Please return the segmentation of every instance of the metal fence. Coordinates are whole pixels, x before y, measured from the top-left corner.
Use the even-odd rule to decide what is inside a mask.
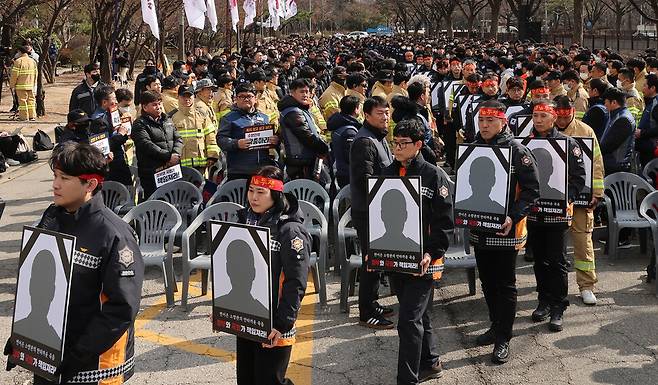
[[[658,48],[658,36],[639,35],[634,31],[623,31],[619,34],[613,31],[599,31],[601,32],[587,33],[584,34],[583,45],[591,49],[611,49],[615,51],[625,52],[638,51],[643,51],[649,48]],[[572,44],[572,37],[571,33],[550,33],[543,36],[545,36],[542,40],[547,41],[561,43],[566,46]]]

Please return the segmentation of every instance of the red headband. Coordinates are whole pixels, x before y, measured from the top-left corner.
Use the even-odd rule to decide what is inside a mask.
[[[537,111],[542,112],[546,112],[557,116],[555,109],[550,105],[546,104],[538,104],[534,106],[533,111],[533,112]]]
[[[251,178],[251,183],[249,184],[256,186],[265,188],[276,191],[283,192],[283,185],[284,187],[283,181],[278,180],[256,175]]]
[[[80,174],[82,175],[78,175],[77,177],[83,180],[88,181],[92,179],[96,179],[99,184],[103,183],[104,179],[104,177],[98,174]]]
[[[481,83],[482,82],[470,82],[468,81],[466,82],[468,86],[476,87],[480,87]]]
[[[571,107],[573,108],[559,108],[555,109],[556,115],[559,117],[571,117],[575,110],[575,108]]]
[[[498,84],[497,82],[491,79],[488,79],[483,82],[482,81],[482,86],[486,87],[490,87],[497,86]]]
[[[493,117],[501,119],[506,120],[507,118],[504,112],[498,109],[489,107],[481,107],[479,111],[480,116],[485,117]]]
[[[535,95],[538,94],[550,94],[550,89],[548,88],[539,88],[531,90],[531,94]]]
[[[462,67],[466,68],[467,67],[471,67],[475,68],[475,64],[471,63],[467,63]]]

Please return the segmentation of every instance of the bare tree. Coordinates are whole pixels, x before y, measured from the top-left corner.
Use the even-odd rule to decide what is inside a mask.
[[[626,0],[600,0],[603,5],[607,7],[615,16],[615,28],[617,39],[617,48],[620,44],[619,39],[620,39],[622,22],[624,16],[633,9],[633,5]]]
[[[572,42],[582,45],[583,39],[583,22],[584,4],[584,0],[573,0],[573,33]]]
[[[498,30],[500,14],[501,8],[504,0],[487,0],[488,5],[491,9],[491,18],[490,29],[487,36],[490,39],[497,39]]]
[[[518,21],[519,37],[521,39],[526,39],[529,35],[529,23],[531,19],[537,12],[542,4],[542,0],[506,0],[513,14]]]
[[[645,18],[655,24],[658,30],[658,0],[646,0],[642,3],[637,0],[629,0],[630,4]],[[642,7],[642,4],[647,4],[650,9],[651,9],[651,13],[647,13]]]
[[[465,0],[463,1],[458,1],[457,5],[467,19],[468,38],[470,38],[474,27],[475,20],[478,15],[488,4],[488,0]]]
[[[11,46],[11,40],[15,35],[17,23],[18,20],[26,11],[34,6],[46,3],[50,0],[4,0],[0,8],[0,30],[2,30],[0,42],[1,46]]]
[[[587,18],[591,23],[592,29],[596,25],[599,20],[606,14],[607,8],[601,1],[597,0],[586,0],[584,3],[585,13]]]

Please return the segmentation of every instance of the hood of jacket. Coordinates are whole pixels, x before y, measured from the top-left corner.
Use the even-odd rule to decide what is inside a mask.
[[[292,96],[288,95],[287,95],[277,103],[277,106],[280,112],[287,108],[291,107],[295,107],[299,108],[303,110],[308,110],[310,107],[310,105],[306,106],[303,105],[298,102]]]
[[[361,126],[361,124],[356,118],[349,115],[344,114],[340,113],[335,113],[331,116],[327,122],[327,129],[330,131],[334,131],[342,127],[347,126],[353,126],[357,131]]]

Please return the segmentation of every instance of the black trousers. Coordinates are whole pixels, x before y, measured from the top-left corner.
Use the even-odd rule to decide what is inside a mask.
[[[237,338],[236,347],[236,363],[237,385],[295,385],[292,381],[285,378],[286,371],[288,366],[291,354],[292,346],[269,348],[263,348],[261,344],[256,342],[241,338]]]
[[[535,260],[534,261],[534,269],[537,285],[538,298],[540,303],[548,304],[553,308],[557,308],[564,310],[569,304],[567,297],[568,289],[568,272],[565,245],[565,239],[568,229],[566,226],[556,225],[551,226],[533,225],[528,225],[528,232],[532,234],[532,242],[531,246]]]
[[[517,304],[517,294],[515,270],[518,251],[506,249],[488,249],[476,247],[475,254],[479,275],[492,326],[495,331],[497,342],[505,342],[511,339]]]
[[[286,165],[286,172],[289,180],[302,179],[307,179],[314,180],[313,173],[313,165],[303,166],[298,166]]]
[[[359,278],[359,291],[358,289],[360,320],[366,320],[373,316],[375,304],[379,297],[378,293],[381,274],[380,272],[367,272],[365,260],[363,260]],[[355,214],[354,209],[352,212],[353,215],[352,220],[358,235],[362,252],[362,256],[364,259],[369,250],[368,225],[367,213]]]
[[[144,191],[144,194],[143,201],[145,201],[155,192],[156,188],[155,180],[153,175],[149,176],[140,176],[140,184]]]
[[[391,274],[391,281],[399,303],[399,315],[397,328],[399,336],[399,345],[397,385],[414,385],[419,383],[419,372],[424,369],[428,369],[438,362],[439,356],[436,340],[431,323],[430,310],[433,297],[433,280],[402,274]]]

